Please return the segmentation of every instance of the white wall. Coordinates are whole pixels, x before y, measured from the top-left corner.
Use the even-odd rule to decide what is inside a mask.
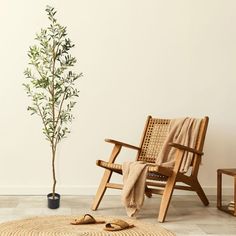
[[[42,126],[38,117],[30,115],[26,109],[29,102],[21,83],[25,82],[23,72],[28,63],[27,50],[34,42],[35,33],[49,24],[44,9],[47,4],[54,5],[58,12],[57,16],[61,24],[68,27],[69,36],[77,46],[73,51],[79,62],[75,69],[85,75],[79,83],[80,95],[75,113],[76,117],[72,126],[72,134],[60,144],[57,162],[58,191],[64,194],[94,194],[103,170],[95,166],[95,160],[99,158],[107,158],[112,146],[105,143],[104,138],[114,138],[134,144],[139,144],[139,139],[147,115],[171,118],[185,116],[201,117],[208,114],[210,120],[205,149],[205,154],[200,174],[200,180],[208,193],[216,193],[216,168],[236,167],[236,66],[236,0],[180,0],[176,1],[146,0],[86,0],[42,1],[22,0],[0,0],[0,79],[1,83],[0,104],[1,111],[0,122],[0,194],[45,194],[51,190],[51,179],[50,149],[41,132]],[[135,154],[126,152],[124,156],[131,159]],[[227,179],[225,185],[230,187],[231,179]]]

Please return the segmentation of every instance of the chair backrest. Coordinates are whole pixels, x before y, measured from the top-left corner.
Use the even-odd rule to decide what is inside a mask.
[[[153,118],[150,116],[148,116],[146,124],[144,130],[143,135],[140,146],[141,147],[140,151],[137,156],[137,160],[139,161],[143,161],[151,163],[155,163],[158,156],[162,148],[164,142],[169,132],[169,130],[171,119],[163,119]],[[209,118],[208,117],[204,117],[201,121],[200,127],[197,136],[196,147],[195,147],[198,151],[202,151],[203,149],[204,142]],[[195,164],[194,163],[194,158],[193,160],[191,165]]]

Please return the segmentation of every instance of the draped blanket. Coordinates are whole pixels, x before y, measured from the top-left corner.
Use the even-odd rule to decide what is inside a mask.
[[[175,148],[171,148],[169,145],[170,142],[181,144],[188,147],[195,148],[198,134],[201,121],[201,119],[187,118],[183,118],[181,119],[175,119],[171,120],[169,131],[168,135],[164,143],[156,161],[156,164],[162,166],[173,167],[175,162],[175,155],[177,151],[177,149]],[[187,172],[189,168],[192,161],[193,154],[189,152],[185,152],[183,159],[182,165],[180,169],[180,172]]]
[[[122,201],[126,209],[127,215],[131,217],[132,216],[141,208],[143,204],[144,198],[145,185],[148,167],[146,163],[138,161],[136,162],[127,162],[123,163],[122,167],[123,173],[123,188]]]
[[[173,167],[175,162],[175,156],[177,149],[169,146],[169,142],[177,143],[193,148],[195,148],[201,120],[192,118],[184,118],[180,119],[175,119],[171,120],[168,134],[161,150],[156,161],[156,165],[159,165],[169,167]],[[122,201],[125,207],[128,216],[132,216],[142,207],[144,199],[144,195],[146,184],[146,180],[148,169],[149,164],[141,161],[137,161],[135,162],[124,162],[122,166],[123,176],[123,184],[124,184],[122,196]],[[193,154],[185,151],[180,171],[183,172],[187,172],[191,164],[192,160]]]

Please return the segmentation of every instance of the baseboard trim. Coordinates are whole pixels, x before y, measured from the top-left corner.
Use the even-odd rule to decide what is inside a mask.
[[[47,194],[51,192],[51,188],[47,186],[12,186],[8,185],[10,186],[0,186],[0,195],[43,195]],[[79,185],[77,186],[58,186],[56,190],[59,193],[63,195],[95,195],[97,190],[97,186],[93,185]],[[217,191],[216,187],[214,186],[205,186],[203,188],[207,196],[208,195],[216,195]],[[175,190],[173,195],[191,195],[196,194],[196,193],[189,191],[185,191]],[[225,186],[222,190],[224,195],[233,195],[233,187]],[[108,195],[119,195],[121,191],[117,190],[110,190],[110,189],[105,193]]]
[[[0,195],[44,195],[50,193],[52,190],[52,188],[47,186],[0,186]],[[63,195],[94,195],[96,192],[96,186],[57,186],[55,191]]]

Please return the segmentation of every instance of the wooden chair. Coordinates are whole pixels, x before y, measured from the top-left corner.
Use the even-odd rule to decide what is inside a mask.
[[[197,136],[196,147],[192,148],[175,143],[169,143],[170,146],[178,149],[175,158],[175,164],[173,168],[169,168],[160,166],[152,166],[148,167],[148,174],[146,184],[146,196],[151,197],[152,194],[163,194],[159,211],[158,222],[164,222],[172,195],[174,189],[187,190],[196,192],[204,205],[207,206],[209,202],[198,180],[198,172],[203,153],[202,153],[209,117],[203,117],[200,126]],[[136,160],[141,160],[150,163],[155,163],[157,157],[168,133],[168,129],[171,119],[159,119],[148,116],[140,146],[139,147],[114,140],[108,139],[104,141],[114,144],[114,146],[108,162],[101,160],[97,160],[96,164],[105,169],[105,171],[96,194],[92,207],[92,210],[96,210],[98,207],[102,199],[107,188],[119,189],[123,188],[122,184],[112,183],[109,182],[113,172],[120,174],[122,174],[122,165],[114,163],[118,155],[123,147],[133,149],[137,151],[137,156]],[[187,173],[183,173],[179,172],[182,161],[183,155],[185,152],[189,152],[193,153],[193,157],[190,169]],[[177,185],[176,182],[183,183]]]

